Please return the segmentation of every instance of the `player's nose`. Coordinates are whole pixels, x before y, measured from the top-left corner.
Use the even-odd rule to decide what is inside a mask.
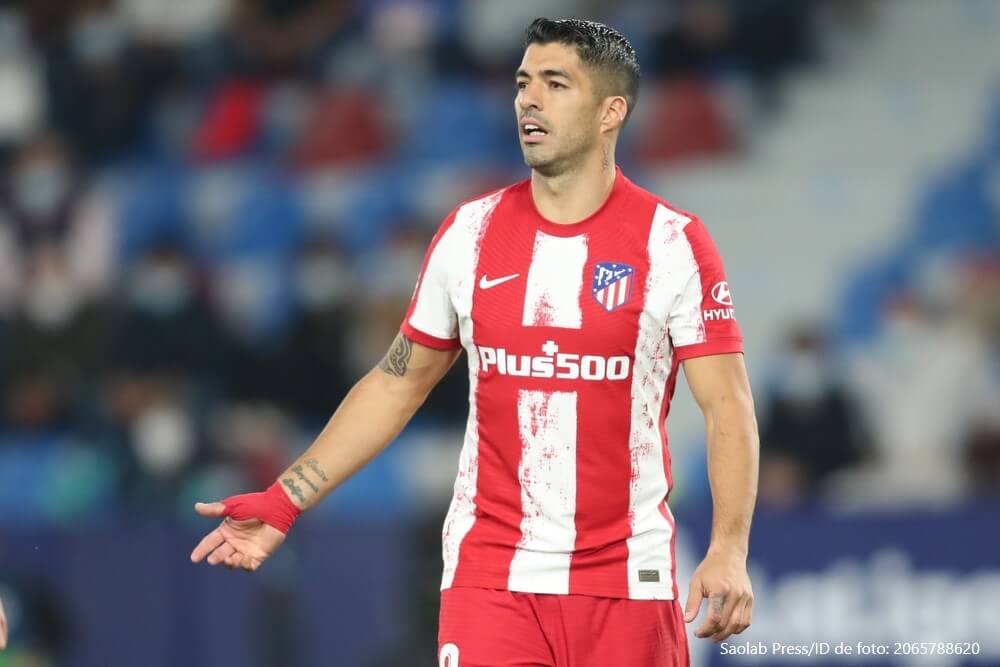
[[[532,110],[541,110],[542,106],[541,97],[537,94],[536,89],[532,83],[528,83],[525,87],[520,90],[516,101],[518,112],[523,113]]]

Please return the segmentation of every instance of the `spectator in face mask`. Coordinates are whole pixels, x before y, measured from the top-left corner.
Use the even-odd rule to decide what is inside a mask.
[[[6,211],[16,225],[22,243],[29,246],[44,242],[62,242],[68,237],[71,224],[71,215],[77,187],[73,166],[65,146],[55,136],[41,136],[26,144],[15,156],[6,189]]]
[[[51,115],[55,123],[86,162],[97,162],[116,157],[135,145],[140,136],[157,87],[165,85],[171,80],[169,63],[162,67],[156,58],[131,44],[127,26],[111,0],[87,0],[76,4],[68,22],[48,56]]]
[[[65,399],[71,404],[90,395],[88,385],[103,368],[105,331],[105,319],[96,305],[86,301],[70,270],[64,255],[52,247],[42,245],[25,257],[24,284],[20,303],[12,319],[10,330],[10,370],[13,378],[32,382],[41,381],[48,387],[47,392]]]
[[[169,239],[164,239],[154,245],[147,254],[131,268],[114,328],[113,363],[117,368],[134,373],[177,374],[203,378],[210,374],[212,360],[218,349],[218,329],[198,283],[197,275],[179,244]]]
[[[761,426],[760,498],[762,502],[780,505],[794,504],[807,498],[833,473],[858,461],[867,446],[859,413],[837,374],[824,338],[821,332],[805,327],[791,332],[787,339],[780,363],[780,376],[774,387]]]
[[[12,164],[0,189],[0,259],[6,266],[0,270],[0,301],[4,293],[19,292],[23,275],[24,256],[35,252],[42,247],[63,255],[76,287],[87,300],[104,297],[111,284],[114,267],[114,223],[113,208],[108,198],[96,189],[88,189],[81,181],[72,155],[65,144],[55,135],[42,135],[25,144],[12,159]]]
[[[346,329],[354,314],[350,301],[355,285],[351,269],[340,249],[332,243],[315,242],[305,248],[295,265],[293,287],[299,313],[291,332],[288,345],[287,376],[285,401],[288,407],[309,418],[325,420],[350,388],[351,376],[347,368]]]
[[[46,101],[44,92],[41,59],[32,47],[27,23],[21,12],[11,7],[0,8],[0,151],[21,140],[35,131],[44,115]]]

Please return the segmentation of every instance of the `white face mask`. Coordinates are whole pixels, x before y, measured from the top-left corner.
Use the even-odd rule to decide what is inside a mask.
[[[38,160],[20,167],[13,176],[12,195],[16,208],[31,218],[47,219],[56,214],[68,195],[70,188],[70,177],[67,168],[62,164],[48,160]]]
[[[785,399],[807,402],[815,401],[822,397],[828,388],[829,384],[829,379],[820,356],[812,352],[796,351],[791,354],[788,360],[784,381],[781,387]]]
[[[195,444],[194,428],[188,415],[177,406],[169,403],[164,403],[151,407],[138,416],[131,430],[133,445],[136,457],[139,463],[146,472],[156,477],[169,477],[178,472],[190,459],[194,452]]]
[[[76,58],[84,64],[99,66],[113,62],[125,47],[126,41],[125,29],[116,16],[111,11],[99,13],[90,13],[77,20],[71,28],[70,44]]]
[[[24,21],[20,15],[12,10],[1,10],[0,15],[0,60],[15,58],[22,54],[26,45]]]
[[[345,301],[350,292],[352,278],[351,273],[342,263],[331,257],[308,257],[301,261],[296,268],[295,285],[299,301],[308,310],[317,310],[339,306]]]
[[[24,297],[24,309],[29,320],[43,329],[56,329],[66,324],[77,311],[80,305],[80,298],[69,275],[47,272],[36,277],[27,284]]]
[[[192,295],[191,279],[182,266],[152,262],[138,268],[130,285],[130,296],[133,303],[140,309],[161,316],[177,313],[191,301]]]

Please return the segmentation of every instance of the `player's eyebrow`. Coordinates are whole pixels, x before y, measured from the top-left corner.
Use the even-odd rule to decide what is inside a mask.
[[[567,71],[560,69],[545,69],[540,72],[540,75],[545,78],[561,77],[571,81],[573,80]],[[516,79],[525,78],[531,78],[531,74],[522,68],[517,70],[515,77]]]

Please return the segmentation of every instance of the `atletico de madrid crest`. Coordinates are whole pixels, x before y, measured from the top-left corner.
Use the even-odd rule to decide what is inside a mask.
[[[592,284],[592,294],[594,298],[606,311],[610,312],[628,303],[632,295],[635,279],[635,270],[631,265],[609,262],[601,262],[596,264]]]

